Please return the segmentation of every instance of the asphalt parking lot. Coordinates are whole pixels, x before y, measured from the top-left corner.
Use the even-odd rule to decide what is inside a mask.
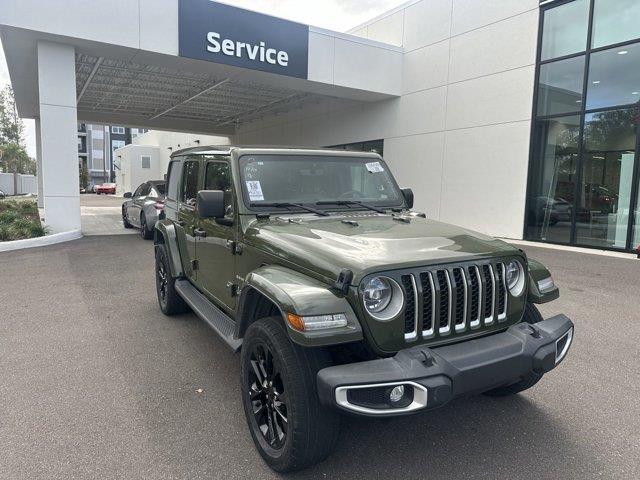
[[[280,478],[263,464],[251,441],[239,397],[239,361],[210,330],[192,314],[172,318],[164,317],[157,308],[154,288],[152,244],[133,235],[89,237],[54,246],[0,254],[0,479],[100,478],[158,479],[163,478]],[[565,313],[576,321],[576,339],[567,360],[533,389],[518,396],[500,399],[481,397],[460,400],[436,411],[399,419],[377,420],[345,419],[337,450],[326,462],[289,478],[446,479],[640,479],[640,311],[638,290],[640,261],[527,247],[529,255],[549,264],[562,291],[561,299],[543,308],[543,314]]]

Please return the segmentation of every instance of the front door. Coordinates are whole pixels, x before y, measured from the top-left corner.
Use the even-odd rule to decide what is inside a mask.
[[[200,162],[186,160],[183,165],[183,169],[182,180],[180,188],[176,226],[176,230],[182,261],[182,266],[187,277],[196,282],[197,278],[198,269],[193,267],[196,259],[196,237],[193,232],[197,228],[198,222],[197,214],[195,209],[197,194],[199,188]]]
[[[232,185],[229,162],[222,160],[214,160],[206,163],[204,190],[222,190],[224,194],[225,208],[226,215],[224,219],[201,219],[199,225],[205,234],[199,238],[196,254],[199,266],[197,281],[200,290],[206,293],[214,302],[230,311],[235,310],[237,299],[235,295],[236,271],[234,248],[236,237],[236,227],[233,222],[234,214]]]

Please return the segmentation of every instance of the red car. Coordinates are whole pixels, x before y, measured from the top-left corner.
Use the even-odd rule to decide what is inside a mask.
[[[96,185],[94,190],[96,194],[115,194],[116,192],[116,184],[114,183],[104,183],[100,185]]]

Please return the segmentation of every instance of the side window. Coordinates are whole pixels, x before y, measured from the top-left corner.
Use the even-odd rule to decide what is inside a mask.
[[[173,200],[177,200],[178,196],[178,189],[180,177],[178,168],[180,164],[178,161],[173,161],[169,164],[168,175],[168,198]]]
[[[186,204],[191,206],[195,206],[198,189],[199,162],[195,161],[188,161],[184,163],[183,171],[182,190],[181,201]]]
[[[141,184],[135,191],[133,194],[133,197],[138,197],[140,196],[143,189],[145,185],[146,184]]]
[[[150,185],[148,184],[143,184],[141,187],[142,189],[139,194],[141,196],[145,196],[149,195],[150,189]]]
[[[205,190],[222,190],[224,193],[225,215],[228,216],[232,214],[232,193],[231,178],[229,164],[225,162],[209,162],[206,167],[205,186]]]

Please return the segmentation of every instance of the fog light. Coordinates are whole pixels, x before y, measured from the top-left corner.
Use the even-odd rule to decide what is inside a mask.
[[[403,385],[400,385],[393,388],[390,393],[389,398],[392,403],[396,403],[400,401],[403,397],[405,392],[405,389]]]

